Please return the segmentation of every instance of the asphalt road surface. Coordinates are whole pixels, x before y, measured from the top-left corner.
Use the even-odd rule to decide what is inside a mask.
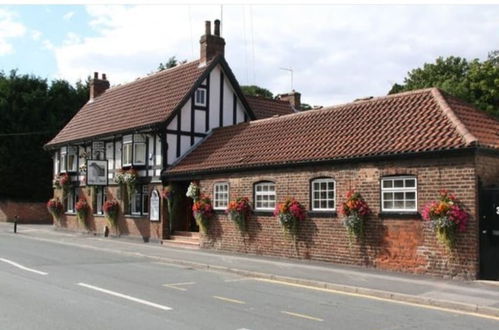
[[[120,254],[117,247],[117,253],[60,244],[7,233],[0,233],[0,329],[237,329],[467,329],[499,329],[499,318],[481,316],[435,308],[419,306],[352,294],[348,294],[261,279],[249,278],[227,273],[208,271],[152,261],[145,257]]]

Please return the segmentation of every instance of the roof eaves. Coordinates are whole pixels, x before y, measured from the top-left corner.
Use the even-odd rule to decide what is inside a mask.
[[[451,123],[457,131],[461,136],[467,146],[473,145],[478,143],[478,140],[466,127],[451,108],[447,102],[441,91],[437,88],[432,88],[431,91],[432,95],[437,102],[440,107]]]

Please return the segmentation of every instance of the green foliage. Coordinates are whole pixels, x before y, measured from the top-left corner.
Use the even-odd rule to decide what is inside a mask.
[[[254,85],[249,85],[247,86],[241,86],[241,91],[242,89],[243,94],[251,96],[258,96],[266,98],[273,99],[273,93],[271,92],[267,89]]]
[[[54,81],[49,85],[46,80],[32,75],[20,75],[14,70],[8,75],[0,71],[0,199],[13,199],[22,200],[45,201],[51,197],[52,163],[51,154],[43,149],[43,145],[47,142],[60,130],[88,99],[88,85],[78,82],[74,88],[68,82],[61,80]]]
[[[162,71],[176,66],[179,64],[183,64],[187,62],[187,60],[184,60],[179,62],[176,58],[175,56],[171,56],[165,63],[160,63],[158,66],[157,71]]]
[[[394,84],[388,94],[390,94],[424,88],[437,87],[472,104],[478,108],[487,111],[488,113],[499,117],[499,50],[489,52],[488,60],[482,61],[475,59],[471,61],[458,57],[437,58],[435,63],[425,63],[422,68],[417,68],[410,71],[405,79],[403,84]]]

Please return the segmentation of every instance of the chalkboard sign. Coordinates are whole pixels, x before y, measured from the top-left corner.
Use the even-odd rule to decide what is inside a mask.
[[[151,193],[150,202],[150,221],[160,221],[160,199],[159,194],[157,190],[153,190]]]

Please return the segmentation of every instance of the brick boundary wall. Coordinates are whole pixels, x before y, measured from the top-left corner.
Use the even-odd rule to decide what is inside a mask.
[[[310,216],[301,224],[296,242],[285,236],[277,219],[272,215],[253,215],[249,221],[247,234],[241,235],[236,227],[224,213],[217,213],[212,222],[208,236],[202,236],[202,248],[293,258],[320,260],[343,264],[360,265],[410,273],[425,274],[448,278],[475,279],[479,270],[479,256],[476,193],[477,184],[474,155],[457,157],[409,160],[399,160],[390,162],[364,163],[259,172],[249,172],[223,176],[213,176],[200,181],[202,191],[213,197],[213,183],[218,182],[230,182],[230,200],[243,196],[253,199],[253,184],[266,179],[275,182],[278,202],[282,202],[287,197],[294,197],[309,210],[309,183],[312,178],[327,176],[336,180],[336,207],[338,211],[348,190],[354,189],[363,195],[373,212],[367,223],[365,240],[350,242],[346,231],[342,224],[343,216],[339,214],[325,218]],[[389,216],[380,216],[380,178],[388,175],[416,175],[418,182],[418,210],[420,211],[425,204],[437,198],[440,189],[447,189],[455,193],[464,204],[471,216],[468,229],[465,233],[459,233],[456,248],[450,251],[440,244],[430,226],[417,215],[411,217]]]
[[[42,224],[52,223],[52,219],[46,208],[46,203],[42,202],[23,202],[8,200],[0,201],[0,222],[14,222],[16,214],[19,218],[19,223],[44,223]]]

